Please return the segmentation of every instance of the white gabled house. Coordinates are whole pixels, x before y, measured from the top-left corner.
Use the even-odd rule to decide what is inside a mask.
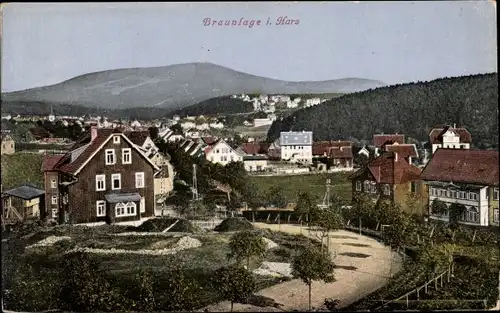
[[[467,149],[470,149],[470,145],[472,141],[471,134],[466,128],[462,127],[456,128],[456,124],[452,126],[454,127],[448,126],[444,128],[436,128],[431,131],[429,135],[430,142],[432,145],[432,154],[439,148]]]
[[[205,156],[207,160],[213,163],[218,163],[222,165],[226,165],[231,162],[243,162],[243,156],[234,149],[226,142],[221,139],[215,143],[206,148],[205,149]]]

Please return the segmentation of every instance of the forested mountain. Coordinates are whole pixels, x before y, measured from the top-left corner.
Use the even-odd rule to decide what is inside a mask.
[[[491,73],[449,78],[443,78],[428,82],[421,82],[395,85],[346,95],[325,102],[317,106],[296,111],[288,117],[273,123],[268,133],[268,140],[273,140],[279,137],[280,131],[296,130],[313,130],[315,140],[331,140],[344,139],[372,141],[373,134],[380,133],[401,133],[420,141],[426,141],[432,128],[455,123],[468,129],[472,135],[473,145],[481,149],[498,148],[498,73]]]

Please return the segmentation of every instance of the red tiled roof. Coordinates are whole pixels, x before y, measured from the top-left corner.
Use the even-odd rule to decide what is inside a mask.
[[[492,150],[447,149],[438,148],[424,169],[422,175],[422,179],[430,181],[456,182],[463,183],[491,185],[499,186],[499,155],[498,151]]]
[[[377,183],[394,184],[401,184],[419,179],[421,171],[418,167],[411,165],[405,160],[398,157],[397,162],[393,153],[386,152],[367,164],[367,167],[375,179]]]
[[[43,160],[43,171],[48,171],[53,170],[54,166],[64,157],[64,154],[60,154],[58,155],[44,155]]]
[[[211,137],[207,136],[205,137],[201,137],[201,138],[205,144],[210,145],[211,145],[217,142],[218,139],[214,137]]]
[[[333,148],[348,147],[352,147],[352,143],[348,141],[342,141],[338,140],[340,141],[329,141],[313,142],[312,149],[312,154],[315,156],[326,156],[331,155],[329,151]]]
[[[243,151],[247,154],[253,155],[256,154],[265,154],[267,153],[269,148],[269,144],[265,143],[252,142],[250,143],[245,143],[240,146]]]
[[[339,147],[336,147],[330,148],[329,155],[330,158],[338,159],[347,158],[353,158],[352,147],[348,146],[343,146]]]
[[[378,148],[380,148],[385,144],[391,144],[395,143],[402,144],[406,143],[404,141],[405,139],[403,134],[375,134],[373,138],[374,146]]]
[[[417,149],[415,144],[399,144],[395,143],[397,144],[387,145],[385,147],[386,151],[391,152],[397,152],[399,156],[403,158],[412,157],[418,157],[418,154]]]
[[[36,127],[30,128],[29,127],[29,132],[35,136],[42,137],[50,137],[51,134],[45,129],[39,126]]]
[[[432,130],[429,135],[430,143],[433,144],[441,144],[442,142],[442,137],[444,133],[449,130],[454,132],[454,133],[458,134],[461,143],[472,143],[472,140],[471,135],[467,129],[462,127],[458,128],[455,128],[448,126],[444,128],[438,128],[432,129]]]

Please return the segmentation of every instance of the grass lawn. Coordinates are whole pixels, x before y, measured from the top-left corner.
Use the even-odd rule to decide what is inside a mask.
[[[2,155],[1,162],[1,178],[4,191],[16,187],[24,183],[31,183],[43,189],[43,176],[42,165],[43,155],[39,154],[25,153],[16,153],[12,155]]]
[[[265,193],[273,187],[278,186],[282,188],[285,196],[290,202],[296,201],[299,192],[307,192],[318,199],[321,202],[326,191],[325,183],[327,178],[331,179],[331,184],[330,191],[332,195],[336,195],[346,200],[351,199],[351,182],[347,179],[347,175],[344,173],[333,173],[331,174],[319,174],[301,175],[279,176],[251,176],[249,179],[258,186],[261,192]]]

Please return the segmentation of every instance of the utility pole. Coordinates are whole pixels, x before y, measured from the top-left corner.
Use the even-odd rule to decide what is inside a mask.
[[[193,200],[198,200],[198,196],[197,181],[196,168],[196,164],[193,164],[193,184],[192,188],[193,192]]]

